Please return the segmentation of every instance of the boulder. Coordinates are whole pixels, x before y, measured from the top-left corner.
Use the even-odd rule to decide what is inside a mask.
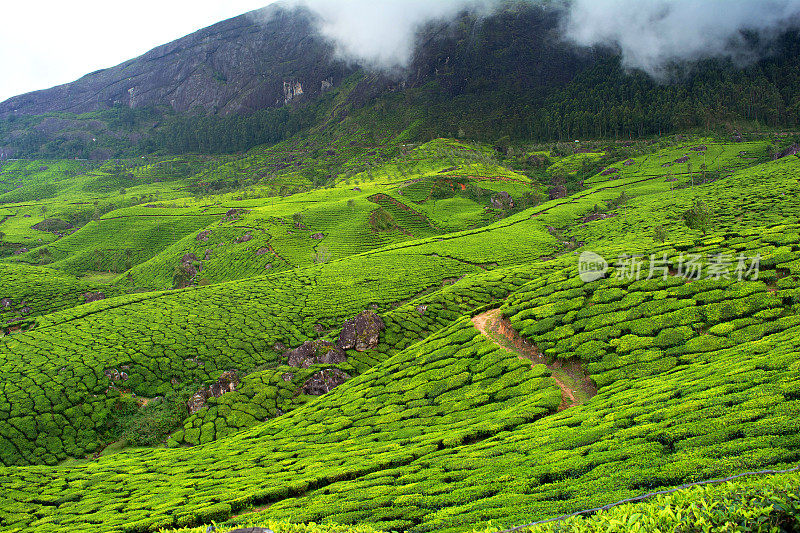
[[[247,212],[246,210],[242,209],[233,208],[233,209],[228,210],[222,220],[222,222],[226,222],[231,221],[238,220],[242,214]]]
[[[87,303],[103,300],[107,297],[103,292],[88,292],[83,294],[84,302]]]
[[[13,305],[13,301],[9,298],[5,297],[7,298],[4,298],[0,299],[0,310],[2,311],[9,310]]]
[[[250,241],[253,238],[251,234],[247,234],[243,235],[235,240],[234,242],[235,244],[239,244]]]
[[[206,242],[208,241],[211,234],[211,230],[204,230],[197,235],[196,240],[199,241]]]
[[[104,369],[104,375],[111,381],[127,381],[129,378],[128,374],[123,370],[115,368]]]
[[[320,240],[324,238],[325,237],[323,233],[316,233],[312,235],[311,234],[311,238],[316,240]]]
[[[297,348],[287,351],[284,355],[287,359],[289,366],[300,368],[308,368],[316,364],[339,364],[347,361],[347,356],[343,349],[331,342],[322,340],[315,341],[307,341]]]
[[[213,397],[217,398],[228,392],[235,391],[240,381],[237,371],[231,370],[222,373],[216,382],[199,390],[194,394],[190,398],[187,402],[187,406],[189,414],[193,414],[202,409],[209,398]]]
[[[212,250],[210,249],[206,249],[205,251],[203,260],[208,260],[210,259],[212,254]]]
[[[320,371],[313,374],[301,387],[301,392],[308,395],[319,396],[327,393],[348,380],[350,376],[344,372],[335,368]]]
[[[385,327],[383,320],[373,311],[368,310],[360,313],[352,319],[345,321],[338,339],[337,344],[342,350],[355,349],[360,352],[376,348],[379,342],[380,334]]]
[[[617,173],[619,173],[620,169],[611,167],[603,170],[601,173],[602,176],[608,176]]]
[[[795,144],[791,146],[780,152],[775,155],[774,159],[779,159],[793,155],[797,155],[800,154],[800,145]]]
[[[687,156],[685,156],[675,160],[674,163],[679,164],[683,164],[688,162],[689,161],[689,157]]]
[[[549,189],[548,194],[550,200],[559,199],[563,198],[567,196],[567,188],[563,185],[554,185]]]
[[[587,223],[613,217],[617,215],[610,213],[593,213],[584,217],[582,220],[583,223]]]
[[[635,162],[633,159],[629,159],[623,162],[624,167],[625,166],[630,166],[636,163]]]
[[[176,288],[180,289],[193,285],[196,276],[202,269],[202,265],[194,253],[188,253],[182,257],[179,267],[181,274],[178,279],[175,280]]]
[[[505,191],[503,191],[491,197],[490,201],[492,206],[496,209],[509,209],[514,208],[515,204],[513,199],[509,193]]]

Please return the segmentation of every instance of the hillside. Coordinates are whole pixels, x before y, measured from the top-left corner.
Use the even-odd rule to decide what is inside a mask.
[[[349,72],[347,66],[333,59],[333,50],[318,39],[313,39],[310,14],[301,10],[293,11],[279,7],[270,7],[219,23],[160,47],[118,66],[89,74],[72,83],[15,97],[0,104],[0,118],[23,115],[40,115],[53,112],[78,114],[120,106],[135,108],[164,105],[183,112],[199,107],[222,114],[252,111],[266,107],[280,107],[295,97],[314,98],[324,92],[324,88],[339,83]]]
[[[20,279],[43,282],[21,286],[4,275],[0,288],[13,301],[39,302],[0,339],[3,392],[0,408],[0,472],[7,488],[0,497],[0,526],[9,531],[43,527],[56,531],[153,531],[207,524],[330,523],[399,531],[464,531],[496,525],[511,526],[609,503],[666,487],[754,470],[787,468],[797,461],[797,237],[797,156],[771,160],[772,149],[787,140],[757,137],[741,142],[681,137],[622,147],[612,144],[534,146],[509,158],[479,144],[445,139],[403,148],[366,171],[342,174],[328,187],[292,193],[291,187],[305,187],[292,166],[231,192],[188,194],[215,172],[251,174],[292,144],[254,150],[236,159],[192,158],[70,167],[44,161],[4,165],[5,176],[51,191],[49,199],[2,204],[7,216],[0,230],[16,240],[1,268]],[[607,257],[612,270],[587,284],[577,274],[583,250]],[[548,200],[551,177],[588,174],[577,193]],[[31,228],[39,220],[68,220],[71,212],[77,225],[58,236]],[[210,395],[190,413],[185,402],[213,382],[236,390]],[[620,254],[642,254],[639,281]],[[364,345],[343,342],[355,316]],[[516,167],[533,156],[548,163],[525,171]],[[686,279],[686,259],[695,255],[696,279]],[[105,299],[83,304],[83,292],[104,292]],[[73,190],[91,194],[76,206]],[[173,168],[171,180],[155,177]]]
[[[0,103],[0,158],[110,159],[156,155],[239,153],[261,145],[296,139],[298,134],[322,150],[337,139],[349,137],[354,122],[372,143],[402,135],[407,141],[424,142],[443,137],[479,140],[504,148],[515,142],[531,143],[596,138],[630,139],[690,131],[709,132],[736,139],[747,132],[796,129],[800,121],[800,72],[797,24],[789,21],[778,30],[758,37],[740,54],[757,59],[747,62],[704,57],[674,67],[666,80],[655,80],[640,70],[628,68],[616,49],[606,46],[581,47],[571,43],[561,32],[568,3],[514,1],[486,14],[464,11],[446,19],[429,21],[416,31],[408,64],[398,69],[375,68],[336,54],[336,44],[320,34],[318,16],[309,10],[275,6],[225,21],[163,46],[113,68],[94,73],[69,84],[15,97]]]
[[[613,29],[619,26],[592,2],[514,2],[431,15],[429,3],[406,3],[392,26],[426,13],[413,28],[407,64],[386,68],[348,57],[317,8],[280,4],[230,19],[75,82],[0,102],[0,532],[131,533],[444,533],[712,531],[800,532],[800,97],[800,15],[775,18],[756,3],[736,5],[703,31],[715,37],[747,4],[760,26],[736,26],[721,51],[678,54],[693,34],[687,28],[658,73],[631,62],[630,45],[662,31],[675,5],[649,17],[630,39],[579,41],[566,28],[581,5]],[[654,4],[628,3],[620,21],[636,20]]]

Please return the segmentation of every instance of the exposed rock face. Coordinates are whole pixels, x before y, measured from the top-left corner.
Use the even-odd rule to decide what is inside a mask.
[[[383,320],[375,312],[367,310],[362,312],[354,318],[344,322],[344,323],[336,345],[343,350],[354,349],[361,352],[378,347],[380,333],[384,330],[385,326]]]
[[[510,209],[514,208],[515,204],[514,200],[508,192],[504,191],[492,196],[490,201],[492,206],[496,209]]]
[[[238,238],[234,241],[235,244],[239,244],[250,241],[253,238],[251,234],[245,234]]]
[[[227,211],[221,222],[230,222],[235,221],[240,219],[242,215],[248,213],[248,210],[234,208]]]
[[[316,240],[320,240],[324,238],[324,234],[322,233],[316,233],[312,235],[311,234],[311,238]]]
[[[613,217],[617,215],[614,214],[604,213],[593,213],[588,215],[582,219],[582,223],[586,223]]]
[[[110,380],[115,382],[118,381],[127,381],[129,378],[127,373],[123,370],[115,368],[110,368],[105,370],[104,371],[104,375]]]
[[[796,155],[800,154],[800,145],[795,144],[780,152],[775,155],[774,159],[779,159],[793,155]]]
[[[88,303],[103,300],[107,297],[103,292],[88,292],[83,294],[83,296],[85,303]]]
[[[567,193],[566,187],[563,185],[554,185],[549,189],[548,194],[550,200],[559,199],[566,197]]]
[[[602,171],[601,174],[603,176],[608,176],[619,172],[618,168],[611,167]]]
[[[687,162],[689,161],[689,157],[687,156],[685,156],[675,160],[674,162],[678,164],[682,164]]]
[[[302,393],[317,396],[322,395],[327,393],[348,380],[350,376],[344,372],[335,368],[320,371],[315,373],[305,382],[301,388]]]
[[[205,230],[201,232],[200,232],[196,238],[197,241],[207,242],[208,241],[211,234],[211,230]]]
[[[182,274],[178,280],[176,288],[184,288],[192,285],[196,276],[202,269],[202,264],[195,266],[199,261],[195,254],[191,253],[183,255],[179,267]]]
[[[271,6],[260,10],[224,21],[152,50],[140,57],[111,68],[89,74],[74,82],[49,89],[21,95],[0,104],[0,118],[13,114],[27,115],[61,111],[79,113],[121,105],[133,108],[166,104],[177,111],[187,111],[197,106],[223,115],[253,111],[267,107],[279,107],[290,101],[318,96],[331,85],[335,85],[352,72],[352,67],[335,58],[333,45],[316,36],[313,18],[307,10]]]
[[[624,167],[625,166],[630,166],[636,163],[635,162],[633,159],[629,159],[623,162]]]
[[[296,81],[292,82],[284,81],[283,85],[284,99],[284,104],[288,104],[297,98],[304,94],[303,88],[301,83]]]
[[[222,373],[219,379],[214,383],[209,386],[199,390],[187,401],[187,406],[189,414],[193,414],[200,410],[205,404],[208,399],[212,397],[219,397],[228,392],[233,392],[240,381],[237,373],[234,369]]]
[[[287,351],[284,355],[288,361],[288,365],[299,368],[308,368],[316,364],[338,364],[347,361],[347,357],[343,349],[328,341],[318,340],[316,341],[307,341],[297,348]]]

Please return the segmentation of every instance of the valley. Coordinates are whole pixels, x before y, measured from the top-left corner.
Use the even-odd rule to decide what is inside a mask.
[[[174,3],[151,4],[71,9],[15,17],[32,6],[13,1],[0,40],[0,237],[0,532],[129,533],[299,533],[800,532],[800,42],[800,2],[794,0],[714,2],[624,1],[275,2],[252,12],[250,2],[195,3],[178,17]],[[56,66],[101,64],[100,52],[153,47],[143,39],[164,25],[185,36],[62,85],[12,96],[27,76],[48,81]],[[98,42],[105,28],[137,32]]]

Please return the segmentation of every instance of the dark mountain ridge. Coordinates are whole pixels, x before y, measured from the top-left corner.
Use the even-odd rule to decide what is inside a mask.
[[[335,58],[332,45],[315,36],[312,17],[305,9],[290,10],[272,6],[221,22],[159,47],[117,66],[89,74],[71,83],[14,97],[0,104],[0,118],[16,115],[37,115],[54,112],[82,113],[120,106],[135,108],[164,105],[178,112],[185,112],[197,107],[222,115],[250,112],[267,107],[280,107],[299,98],[315,98],[354,70]]]
[[[800,39],[794,29],[766,41],[753,39],[753,47],[770,52],[757,62],[743,66],[729,60],[710,59],[675,65],[668,82],[659,82],[640,71],[624,69],[619,51],[612,48],[582,48],[563,40],[563,3],[510,2],[488,16],[462,12],[450,20],[432,22],[418,30],[410,65],[392,73],[369,70],[336,55],[336,46],[318,32],[319,20],[308,9],[274,6],[224,21],[156,49],[116,67],[90,74],[72,83],[15,97],[0,104],[0,157],[70,157],[102,159],[152,153],[239,152],[261,144],[273,144],[297,134],[334,130],[348,117],[359,116],[358,123],[384,140],[405,131],[405,139],[425,141],[442,135],[495,142],[568,140],[578,138],[620,138],[690,130],[727,132],[796,127],[800,121]]]

